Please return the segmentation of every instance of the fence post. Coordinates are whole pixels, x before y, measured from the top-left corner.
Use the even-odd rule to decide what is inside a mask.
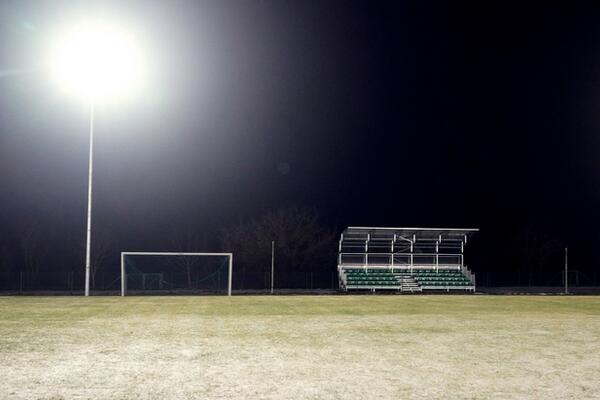
[[[20,271],[20,277],[19,290],[19,294],[22,294],[23,292],[23,271]]]
[[[274,294],[274,275],[275,255],[275,243],[273,240],[271,243],[271,288],[270,293],[273,294]]]
[[[565,259],[564,278],[564,293],[566,294],[570,293],[568,291],[568,248],[565,248]]]

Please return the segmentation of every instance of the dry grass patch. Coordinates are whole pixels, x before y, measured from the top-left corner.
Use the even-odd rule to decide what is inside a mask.
[[[600,391],[600,297],[409,296],[312,296],[284,297],[129,297],[125,298],[37,297],[0,297],[0,398],[5,399],[194,399],[263,398],[282,399],[421,398],[457,399],[556,398],[571,399],[594,398]]]

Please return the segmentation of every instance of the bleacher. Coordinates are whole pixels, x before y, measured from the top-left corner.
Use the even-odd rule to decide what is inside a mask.
[[[365,286],[372,287],[395,288],[399,288],[399,282],[391,271],[392,270],[376,269],[358,269],[353,268],[344,270],[345,276],[345,281],[347,286],[358,287]]]
[[[370,291],[387,290],[410,293],[428,291],[475,291],[475,277],[464,264],[464,248],[470,235],[477,231],[476,229],[391,228],[379,228],[349,227],[342,234],[339,245],[338,268],[340,287],[344,290],[366,290]]]
[[[434,289],[446,288],[450,289],[470,287],[472,286],[471,281],[459,270],[415,270],[413,273],[416,280],[422,287]]]

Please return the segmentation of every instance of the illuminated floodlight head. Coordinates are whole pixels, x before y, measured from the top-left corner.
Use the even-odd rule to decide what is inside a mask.
[[[62,90],[91,101],[115,100],[127,97],[139,90],[143,79],[145,68],[140,45],[135,35],[123,28],[102,20],[87,20],[58,31],[52,39],[48,54],[48,66],[55,80]]]

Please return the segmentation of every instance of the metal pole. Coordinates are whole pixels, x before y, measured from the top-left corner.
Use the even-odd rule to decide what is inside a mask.
[[[273,294],[274,294],[274,256],[275,252],[274,247],[274,241],[272,241],[271,258],[271,289],[270,293]]]
[[[126,284],[125,265],[125,254],[121,252],[121,296],[125,296],[126,290]]]
[[[91,256],[91,223],[92,201],[92,188],[93,166],[93,138],[94,116],[94,105],[92,101],[90,105],[90,122],[89,131],[90,135],[89,142],[89,157],[88,180],[88,194],[87,217],[86,251],[85,278],[85,296],[89,296],[90,282]]]
[[[565,290],[565,294],[568,294],[568,248],[565,248],[565,267],[564,278]]]
[[[232,263],[233,255],[231,252],[229,255],[228,275],[228,296],[231,296],[232,294]]]

